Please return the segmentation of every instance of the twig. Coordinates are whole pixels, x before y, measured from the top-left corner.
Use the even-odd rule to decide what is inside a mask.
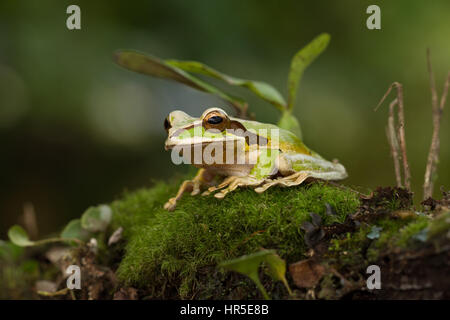
[[[395,130],[395,126],[394,109],[398,101],[397,98],[390,103],[389,110],[388,126],[386,131],[391,151],[392,158],[393,158],[397,187],[402,187],[401,177],[400,164],[399,146]]]
[[[433,130],[431,143],[428,156],[424,179],[423,192],[423,198],[426,199],[432,196],[434,185],[434,178],[439,160],[440,142],[439,136],[440,128],[440,124],[449,89],[450,77],[450,70],[447,76],[440,102],[438,102],[438,96],[433,72],[431,63],[430,50],[427,48],[427,65],[429,74],[432,103]]]
[[[384,101],[394,87],[398,88],[397,89],[397,98],[391,103],[390,108],[390,113],[393,112],[394,105],[398,105],[398,119],[399,123],[397,135],[400,142],[400,146],[402,155],[401,156],[403,164],[404,178],[404,186],[408,189],[410,189],[410,178],[411,178],[409,166],[406,149],[406,141],[404,127],[405,123],[404,116],[403,93],[403,88],[401,84],[397,82],[393,82],[375,109],[375,112],[378,108]],[[399,161],[394,159],[394,164],[396,166],[395,161]],[[397,185],[399,180],[397,179]],[[397,170],[396,173],[397,176]]]
[[[69,291],[69,289],[67,288],[65,288],[55,292],[41,291],[37,291],[37,294],[44,296],[50,297],[61,296],[66,295]]]
[[[248,103],[244,102],[242,103],[234,102],[230,102],[231,106],[235,109],[236,115],[236,116],[240,118],[245,119],[248,117],[247,113],[248,107]]]

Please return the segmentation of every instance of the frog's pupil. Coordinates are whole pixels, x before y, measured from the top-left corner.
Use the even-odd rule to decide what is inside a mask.
[[[208,121],[209,124],[218,124],[222,122],[223,121],[222,117],[218,116],[214,116],[208,119]]]

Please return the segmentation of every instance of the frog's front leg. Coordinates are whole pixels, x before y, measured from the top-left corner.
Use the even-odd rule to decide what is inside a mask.
[[[212,181],[215,175],[203,168],[198,171],[195,177],[191,180],[187,180],[182,183],[175,197],[170,198],[164,205],[164,209],[169,210],[167,211],[172,211],[176,208],[176,204],[178,200],[182,197],[185,192],[191,192],[192,196],[199,194],[201,189],[201,185],[209,185]]]

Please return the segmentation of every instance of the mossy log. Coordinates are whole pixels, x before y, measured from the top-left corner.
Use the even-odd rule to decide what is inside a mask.
[[[289,295],[283,283],[273,281],[267,274],[264,265],[260,270],[260,277],[267,292],[273,299],[440,299],[449,298],[449,280],[444,276],[450,266],[450,212],[448,208],[449,195],[445,192],[442,200],[429,200],[418,209],[412,205],[412,194],[401,188],[379,188],[369,195],[363,195],[345,186],[322,182],[314,182],[291,188],[273,188],[262,194],[246,189],[237,190],[221,200],[210,197],[184,195],[174,213],[163,210],[163,204],[176,190],[178,183],[160,182],[149,188],[127,193],[110,204],[113,214],[112,222],[106,232],[99,237],[95,253],[86,246],[73,248],[67,262],[81,265],[82,273],[88,275],[81,290],[75,293],[77,299],[261,299],[261,294],[253,282],[243,275],[226,271],[218,267],[221,262],[265,249],[274,249],[288,266],[287,279],[294,293]],[[366,285],[368,265],[378,265],[381,271],[381,290],[369,290]],[[107,239],[118,227],[123,229],[120,240],[108,246]],[[53,277],[56,271],[41,257],[40,269]],[[53,298],[72,298],[68,295]],[[35,290],[31,283],[29,290]]]

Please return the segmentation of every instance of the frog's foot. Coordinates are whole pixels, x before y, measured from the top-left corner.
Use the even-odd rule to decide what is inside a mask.
[[[261,186],[255,189],[256,193],[261,193],[268,189],[269,188],[276,185],[287,186],[287,187],[299,185],[305,181],[309,176],[307,173],[303,172],[297,172],[293,174],[285,177],[283,177],[268,181]]]
[[[220,199],[224,198],[226,194],[235,190],[236,188],[244,186],[256,186],[261,184],[264,180],[260,180],[250,177],[230,176],[225,179],[222,183],[216,186],[211,187],[201,195],[208,195],[215,191],[220,190],[213,196]]]
[[[177,202],[182,196],[185,192],[190,192],[194,193],[194,185],[197,184],[194,180],[185,180],[181,185],[175,197],[170,198],[164,205],[164,209],[169,210],[167,211],[172,211],[176,208],[176,204]]]
[[[200,169],[195,177],[191,180],[187,180],[182,183],[175,197],[170,198],[164,205],[164,209],[169,210],[167,211],[172,211],[176,208],[176,204],[178,200],[182,197],[185,192],[191,192],[192,196],[199,194],[201,189],[201,185],[208,184],[212,180],[213,176],[204,169]]]

